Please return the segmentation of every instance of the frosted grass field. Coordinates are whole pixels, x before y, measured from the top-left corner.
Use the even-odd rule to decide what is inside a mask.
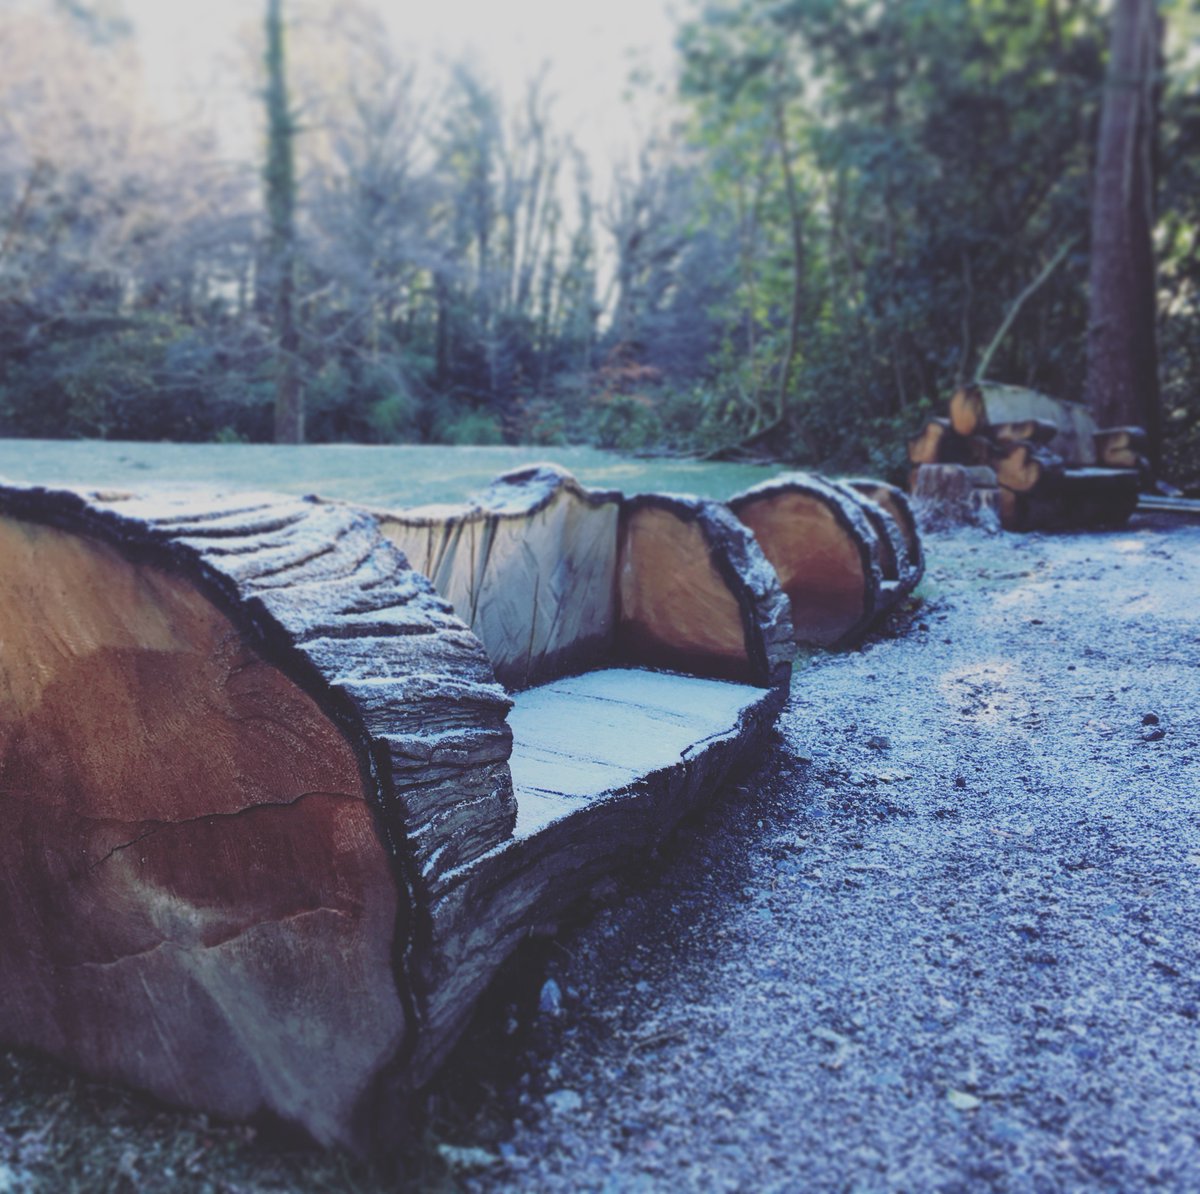
[[[584,484],[632,493],[646,491],[686,493],[721,499],[783,471],[780,467],[713,463],[679,459],[635,459],[591,448],[402,445],[398,446],[329,445],[302,446],[198,444],[0,439],[0,479],[37,484],[134,489],[163,486],[233,490],[262,489],[295,494],[315,494],[384,508],[461,500],[506,470],[541,461],[552,461],[573,472]]]

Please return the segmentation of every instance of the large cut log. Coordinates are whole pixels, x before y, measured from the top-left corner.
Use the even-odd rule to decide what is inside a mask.
[[[791,624],[777,578],[759,545],[727,510],[715,503],[692,498],[647,494],[628,499],[622,508],[617,583],[620,607],[617,653],[626,660],[762,685],[778,684],[780,659],[790,659]],[[766,637],[754,627],[771,627],[775,637]]]
[[[989,459],[990,447],[988,440],[980,435],[961,436],[955,432],[949,419],[940,417],[929,419],[919,434],[908,441],[908,454],[910,463],[914,465],[929,463],[958,463],[972,465],[986,465]]]
[[[916,465],[941,462],[943,456],[953,454],[948,445],[958,438],[947,418],[935,417],[927,421],[920,432],[908,440],[908,457],[911,464]]]
[[[1141,468],[1145,459],[1144,454],[1147,443],[1147,436],[1145,430],[1139,427],[1130,426],[1104,429],[1097,431],[1094,437],[1097,460],[1101,466],[1116,468]]]
[[[715,506],[690,521],[722,530],[704,538],[714,575],[725,578],[744,633],[740,657],[756,685],[612,668],[529,690],[512,698],[497,684],[483,645],[382,533],[375,515],[310,499],[128,497],[0,486],[0,687],[0,804],[4,881],[0,891],[1,1038],[147,1090],[171,1102],[241,1119],[265,1111],[299,1126],[317,1140],[366,1149],[405,1133],[395,1111],[446,1055],[499,964],[525,935],[552,920],[607,870],[642,856],[702,797],[757,748],[783,702],[791,669],[785,597],[750,536]]]
[[[777,578],[751,534],[718,503],[661,495],[622,497],[613,550],[596,540],[596,554],[613,562],[613,574],[596,573],[593,584],[615,595],[611,664],[626,665],[558,679],[515,695],[512,771],[519,812],[513,838],[471,867],[447,876],[431,892],[432,917],[440,944],[424,977],[431,999],[410,1068],[421,1079],[437,1066],[497,966],[532,928],[552,923],[559,912],[608,872],[645,852],[762,741],[787,695],[794,647],[788,604]],[[603,511],[613,495],[591,495],[559,469],[543,466],[501,477],[487,493],[501,491],[514,528],[538,526],[546,485]],[[592,596],[567,587],[563,600],[590,601]],[[647,665],[692,673],[686,676],[641,670]]]
[[[886,604],[878,538],[859,501],[816,476],[794,473],[760,484],[731,499],[728,507],[753,533],[761,549],[774,568],[791,605],[791,615],[797,643],[831,648],[848,644],[862,634]]]
[[[1029,389],[990,382],[981,382],[962,387],[955,392],[950,401],[950,419],[954,431],[961,436],[986,435],[990,427],[1034,420],[1053,423],[1058,433],[1044,445],[1072,466],[1090,466],[1096,463],[1093,441],[1096,425],[1089,411],[1083,405],[1054,398]]]
[[[479,857],[510,834],[516,812],[507,765],[509,697],[497,686],[481,646],[361,513],[306,501],[249,497],[200,505],[11,488],[0,490],[0,676],[0,788],[4,815],[0,963],[5,979],[0,1032],[6,1042],[46,1050],[100,1076],[128,1081],[172,1102],[242,1118],[264,1110],[298,1123],[320,1142],[359,1143],[370,1125],[370,1092],[410,1046],[420,1013],[411,964],[424,932],[414,893],[430,872]]]
[[[887,512],[902,540],[902,548],[897,554],[897,575],[901,596],[906,596],[916,589],[924,575],[925,567],[923,545],[912,507],[906,494],[897,487],[876,479],[858,478],[846,480],[845,484]]]
[[[615,577],[620,494],[585,489],[570,475],[550,465],[538,465],[500,476],[487,490],[461,505],[416,508],[380,514],[383,532],[434,585],[484,643],[500,681],[510,688],[522,688],[592,666],[612,655],[617,623]]]
[[[1002,486],[1000,490],[1000,514],[1002,523],[1006,530],[1064,529],[1123,525],[1138,506],[1140,480],[1138,471],[1095,468],[1064,470],[1048,477],[1045,482],[1030,492],[1017,492]]]
[[[1050,479],[1063,473],[1063,461],[1057,456],[1029,442],[1017,442],[998,447],[993,466],[999,485],[1014,492],[1027,493],[1047,484]]]

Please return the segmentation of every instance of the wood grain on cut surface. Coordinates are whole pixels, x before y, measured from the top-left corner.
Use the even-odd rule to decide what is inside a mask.
[[[730,501],[734,513],[750,529],[779,576],[781,586],[789,598],[797,641],[816,646],[834,646],[848,641],[865,629],[880,608],[882,578],[873,544],[875,533],[855,502],[818,479],[795,474],[754,488]]]
[[[458,507],[427,507],[383,515],[383,531],[432,582],[484,643],[501,683],[517,690],[602,661],[611,654],[616,622],[615,590],[618,496],[587,491],[562,471],[541,467],[504,476],[471,502]]]
[[[5,1040],[62,1055],[96,1073],[132,1081],[173,1101],[246,1116],[266,1107],[303,1122],[318,1139],[344,1139],[367,1073],[376,1073],[398,1049],[406,1021],[390,958],[402,909],[390,862],[378,839],[358,759],[351,745],[313,699],[250,646],[241,632],[187,580],[148,564],[133,564],[107,543],[9,517],[0,517],[0,802],[6,825],[0,840],[0,968],[6,983],[0,1025]],[[310,1087],[318,1058],[321,1089]]]
[[[674,667],[741,680],[751,680],[753,668],[746,644],[747,628],[742,605],[727,578],[716,567],[704,529],[682,508],[652,504],[627,509],[622,519],[618,579],[621,617],[620,646],[625,658],[652,666]]]
[[[514,750],[510,763],[518,806],[516,836],[526,835],[592,799],[627,787],[639,779],[676,765],[712,738],[734,732],[743,712],[762,698],[761,690],[738,684],[636,669],[608,669],[560,680],[517,696],[510,718],[514,733]]]
[[[2,485],[0,511],[5,526],[0,691],[10,695],[0,719],[0,815],[6,816],[5,949],[20,960],[3,971],[34,993],[0,1012],[6,1039],[36,1045],[92,1072],[122,1079],[186,1106],[238,1117],[268,1110],[319,1140],[367,1149],[380,1140],[378,1120],[417,1080],[407,1060],[425,1029],[431,954],[454,951],[430,921],[429,904],[440,881],[510,838],[516,810],[508,768],[510,699],[496,681],[481,643],[382,534],[373,515],[351,507],[268,495],[103,494]]]

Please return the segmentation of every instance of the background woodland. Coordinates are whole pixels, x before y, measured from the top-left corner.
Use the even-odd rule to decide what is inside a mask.
[[[0,435],[241,441],[595,444],[627,451],[770,454],[809,465],[897,475],[908,436],[958,382],[977,375],[1084,399],[1095,163],[1114,9],[1088,0],[734,0],[693,9],[678,31],[678,75],[668,112],[628,161],[601,179],[556,117],[554,97],[539,79],[512,105],[473,67],[421,68],[399,56],[369,4],[264,9],[246,55],[246,100],[261,116],[261,161],[231,161],[213,127],[159,121],[138,91],[132,38],[117,9],[66,0],[0,12]],[[1165,474],[1180,485],[1200,481],[1200,4],[1161,4],[1161,56],[1146,100],[1155,117],[1150,205]]]

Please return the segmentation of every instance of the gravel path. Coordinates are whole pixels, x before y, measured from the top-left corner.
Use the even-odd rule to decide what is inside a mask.
[[[878,638],[856,653],[816,657],[797,678],[777,745],[739,792],[678,832],[652,869],[616,902],[552,948],[531,989],[548,977],[540,1010],[497,1007],[495,1024],[512,1030],[506,1075],[492,1074],[492,1139],[464,1138],[502,1158],[484,1169],[444,1148],[472,1190],[928,1190],[1200,1188],[1200,959],[1200,528],[1139,523],[1123,533],[1044,537],[945,535],[931,539],[927,598],[903,636]],[[444,1090],[463,1084],[480,1028],[445,1078]]]

